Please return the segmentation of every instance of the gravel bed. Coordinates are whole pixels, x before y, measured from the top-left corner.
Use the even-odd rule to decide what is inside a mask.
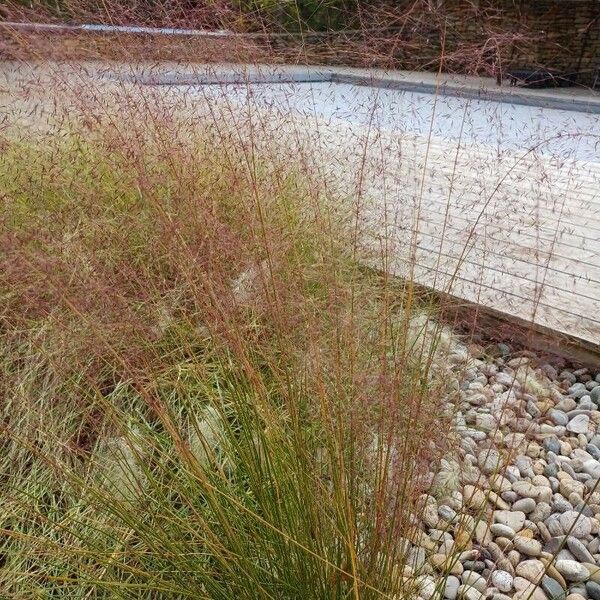
[[[444,459],[436,473],[431,473],[432,484],[430,493],[422,498],[422,510],[412,538],[406,541],[409,563],[403,575],[416,586],[421,599],[514,600],[600,599],[600,370],[559,368],[528,352],[516,356],[507,344],[494,344],[492,353],[470,349],[472,358],[461,374],[457,403],[454,408],[457,442],[457,451]]]

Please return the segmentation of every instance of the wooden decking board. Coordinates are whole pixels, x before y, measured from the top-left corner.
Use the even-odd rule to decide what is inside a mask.
[[[585,273],[567,271],[575,265],[565,263],[557,264],[559,257],[553,254],[538,257],[538,265],[546,272],[554,277],[558,277],[561,287],[571,284],[583,295],[590,293],[585,286],[589,284],[600,284],[600,268],[596,269],[593,277],[589,276],[589,266]],[[495,245],[491,247],[472,247],[466,255],[466,259],[477,262],[482,260],[481,256],[492,257],[503,270],[507,269],[513,272],[517,272],[524,276],[531,273],[531,262],[513,255],[507,246],[502,253]],[[441,252],[450,257],[456,257],[462,254],[463,246],[457,242],[444,240],[442,245],[440,237],[430,239],[433,243],[428,246],[423,242],[419,242],[419,248],[437,253]],[[581,284],[582,289],[578,289]]]
[[[264,141],[286,136],[302,144],[327,186],[342,196],[361,204],[364,228],[376,254],[382,243],[378,236],[387,230],[392,272],[403,277],[412,272],[417,284],[445,293],[459,302],[473,303],[557,335],[568,335],[600,350],[600,160],[560,159],[544,153],[528,153],[526,149],[503,149],[500,153],[495,146],[440,138],[427,139],[421,135],[363,125],[357,122],[297,115],[284,110],[259,108],[254,111]]]
[[[600,223],[596,217],[600,204],[600,162],[557,161],[545,156],[520,158],[517,153],[505,152],[499,160],[489,148],[473,145],[457,148],[451,141],[446,144],[437,140],[430,143],[398,140],[398,132],[378,131],[364,168],[363,193],[374,200],[374,213],[368,220],[371,225],[379,220],[394,224],[392,238],[399,240],[393,256],[396,274],[405,275],[411,270],[410,262],[414,256],[413,275],[418,283],[531,323],[557,332],[569,334],[596,345],[600,344]],[[360,163],[363,146],[357,147],[356,140],[370,134],[358,125],[336,123],[319,143],[324,156],[337,166],[341,188],[353,181],[350,176]],[[377,214],[377,203],[386,204],[388,215]],[[520,167],[504,176],[517,157]],[[418,248],[401,243],[413,239]],[[405,149],[401,154],[393,151],[398,145]]]
[[[586,250],[584,246],[590,242],[589,238],[575,236],[565,229],[561,231],[537,225],[536,233],[531,233],[532,226],[521,223],[514,229],[508,230],[500,226],[481,220],[478,227],[485,228],[485,237],[491,242],[502,244],[511,242],[515,248],[521,248],[529,254],[533,251],[546,254],[551,253],[562,258],[594,267],[600,268],[600,255],[592,248]],[[472,225],[474,221],[455,213],[461,209],[450,209],[447,216],[442,212],[437,212],[435,204],[429,204],[424,201],[420,205],[421,213],[418,230],[419,234],[434,237],[439,237],[444,233],[455,232],[459,239],[467,239],[472,231],[467,226]],[[415,208],[404,206],[396,209],[396,219],[400,219],[407,223]],[[564,249],[564,254],[551,247],[560,241],[560,248]]]
[[[541,272],[539,280],[533,279],[488,265],[484,262],[478,263],[468,260],[461,260],[457,257],[446,258],[438,263],[437,256],[427,256],[427,251],[420,250],[415,258],[419,266],[433,271],[437,269],[442,273],[449,276],[456,273],[466,280],[470,274],[478,273],[478,283],[491,287],[497,286],[499,281],[509,290],[516,290],[513,295],[526,299],[533,290],[543,285],[543,289],[539,293],[540,301],[549,302],[563,297],[569,307],[577,307],[581,306],[581,310],[575,309],[567,310],[571,314],[580,316],[584,318],[591,314],[600,314],[600,300],[588,295],[579,294],[570,290],[550,284]],[[443,291],[452,292],[451,288]]]
[[[429,185],[427,197],[421,198],[419,205],[422,213],[431,212],[422,217],[424,221],[435,222],[443,222],[441,211],[447,211],[451,227],[454,221],[464,224],[473,224],[473,216],[478,216],[479,212],[483,213],[478,223],[479,227],[486,227],[486,235],[505,233],[512,237],[519,236],[525,247],[532,248],[532,240],[535,240],[535,248],[542,249],[544,241],[554,245],[559,241],[562,248],[574,250],[592,264],[600,265],[600,257],[594,249],[585,250],[600,232],[597,228],[584,225],[575,226],[565,218],[547,219],[540,217],[541,210],[535,205],[523,205],[513,202],[514,198],[508,192],[501,195],[487,207],[477,203],[476,195],[469,190],[465,190],[459,183],[455,183],[454,197],[454,202],[460,196],[461,204],[445,201],[448,195],[442,186]],[[495,213],[504,210],[497,205],[505,202],[511,207],[514,216],[520,219],[511,229],[495,222]],[[399,211],[411,211],[410,199],[404,192],[404,199],[398,199]],[[470,213],[468,217],[463,216],[468,208]],[[534,190],[528,195],[535,195]]]
[[[553,217],[557,214],[557,210],[560,206],[563,217],[560,222],[569,223],[568,219],[564,222],[564,217],[572,216],[580,210],[592,210],[600,207],[600,203],[592,200],[579,200],[583,194],[572,182],[560,187],[557,182],[547,183],[542,188],[538,186],[534,187],[529,183],[523,184],[509,177],[504,181],[492,200],[496,204],[500,199],[514,196],[515,192],[536,194],[536,204],[529,203],[521,205],[517,204],[513,207],[519,210],[528,209],[543,213]],[[474,173],[472,177],[466,178],[462,164],[458,168],[463,172],[456,174],[451,182],[449,170],[443,172],[448,178],[439,177],[432,181],[428,182],[429,187],[436,186],[440,192],[431,199],[445,204],[449,198],[447,192],[449,185],[453,185],[454,190],[451,202],[459,195],[463,198],[471,197],[478,200],[478,204],[482,206],[486,203],[487,197],[478,198],[474,187],[484,185],[477,177],[482,178],[481,170]],[[405,182],[405,171],[409,171],[411,167],[417,168],[413,165],[402,165],[394,177]],[[559,194],[577,194],[576,198],[562,209],[562,201]],[[495,186],[499,178],[497,174],[495,179],[490,178],[487,182],[489,186]],[[586,230],[584,225],[577,223],[572,224],[580,230]],[[432,156],[431,160],[439,160],[440,156]],[[502,173],[502,166],[499,165],[498,171]],[[571,173],[570,178],[574,179],[575,175]],[[599,171],[596,177],[600,177]],[[597,228],[592,224],[592,228]]]
[[[530,224],[525,220],[520,222],[512,231],[521,234],[525,239],[534,237],[539,240],[545,240],[549,242],[555,241],[558,236],[565,247],[579,249],[593,238],[594,234],[600,235],[600,229],[589,227],[586,234],[585,228],[575,229],[570,222],[560,220],[552,221],[540,220],[538,215],[516,210],[513,213],[524,218],[535,219],[535,223]],[[423,199],[420,204],[421,210],[430,210],[434,211],[439,208],[444,212],[440,213],[444,216],[446,208],[448,208],[448,218],[458,221],[473,223],[470,219],[463,216],[466,205],[456,206],[445,204],[438,199]],[[489,218],[494,216],[490,212],[472,203],[469,207],[475,212],[484,210],[485,214],[484,218],[488,220],[482,220],[479,224],[488,226],[490,234],[495,231],[505,231],[505,228],[489,222]],[[411,209],[406,201],[404,210]],[[532,225],[535,225],[535,233],[532,233]]]
[[[453,297],[460,298],[483,305],[534,324],[540,324],[557,332],[576,336],[596,344],[600,333],[598,322],[588,317],[566,310],[558,309],[556,305],[538,300],[536,290],[531,290],[530,296],[506,287],[499,289],[497,285],[491,285],[475,280],[475,276],[465,277],[459,275],[453,278],[452,285],[448,286],[443,276],[449,278],[453,274],[446,274],[434,273],[418,265],[413,274],[418,283],[427,287],[431,287],[440,292],[447,293]],[[402,275],[406,274],[406,270],[398,269],[397,274]]]
[[[556,213],[556,207],[561,204],[560,199],[555,197],[556,192],[578,194],[566,208],[570,214],[574,214],[578,211],[600,209],[600,197],[597,185],[592,194],[587,192],[579,186],[575,180],[575,174],[571,174],[569,180],[565,181],[557,178],[553,181],[549,181],[542,186],[534,186],[530,183],[521,182],[510,177],[503,183],[498,193],[507,193],[510,186],[510,193],[518,192],[535,193],[541,194],[541,198],[548,194],[549,200],[557,203],[548,205],[541,202],[535,207],[540,211],[552,215]],[[472,177],[466,177],[464,172],[455,176],[451,179],[450,171],[447,172],[447,178],[441,178],[443,183],[458,185],[469,183],[474,186],[477,182],[476,177],[482,177],[481,170],[473,173]],[[491,179],[488,183],[491,185],[495,180]],[[469,187],[464,192],[470,193]],[[581,226],[580,222],[574,225]],[[600,171],[596,176],[600,176]]]
[[[596,210],[600,209],[600,193],[597,187],[592,191],[588,192],[580,186],[570,182],[564,185],[560,185],[558,181],[552,185],[554,193],[576,193],[577,197],[571,202],[567,208],[572,212],[583,210]],[[451,180],[451,173],[449,170],[442,173],[447,176],[447,182],[454,185],[463,184],[469,181],[464,175],[464,170],[462,175],[454,176]],[[528,192],[536,191],[530,185],[526,186],[513,181],[513,191]],[[546,205],[540,202],[539,207],[546,212],[555,213],[556,209],[556,205]],[[472,175],[481,177],[481,172],[477,172]],[[556,198],[552,198],[552,202],[556,202]],[[463,192],[469,193],[468,188]],[[575,178],[575,175],[570,176]]]
[[[552,248],[552,240],[546,240],[547,246],[542,248],[539,241],[534,248],[523,245],[523,239],[519,240],[515,235],[505,237],[503,230],[488,228],[485,237],[491,253],[499,255],[511,248],[515,258],[531,263],[531,255],[535,253],[537,262],[544,264],[544,259],[548,260],[555,258],[564,264],[569,261],[574,269],[582,269],[579,274],[589,280],[597,280],[600,266],[593,250],[587,251],[581,250],[579,258],[567,253],[562,254]],[[426,238],[442,241],[442,237],[453,236],[464,243],[468,240],[468,231],[455,225],[450,222],[444,225],[443,220],[433,221],[428,217],[420,219],[418,232],[420,242]],[[404,231],[410,231],[409,225],[403,227]],[[568,271],[568,266],[562,270]],[[458,252],[463,252],[461,247]],[[475,242],[470,240],[471,245]]]
[[[419,246],[418,251],[419,260],[423,260],[422,254],[432,254],[436,259],[440,256],[440,264],[445,265],[451,264],[455,268],[459,261],[477,268],[485,268],[496,273],[508,275],[535,282],[539,280],[531,276],[531,270],[523,260],[521,266],[512,256],[504,257],[493,254],[479,248],[475,248],[462,258],[460,253],[450,254],[444,252],[440,253],[438,249]],[[540,264],[539,269],[546,277],[545,285],[549,288],[564,291],[575,296],[573,302],[580,298],[586,298],[596,303],[597,299],[590,290],[590,283],[600,283],[597,281],[583,280],[565,273],[548,269],[546,265]],[[490,264],[489,258],[494,259],[494,264]],[[600,313],[600,303],[597,309]]]
[[[558,283],[563,285],[558,285],[542,264],[535,268],[539,269],[537,277],[533,277],[531,272],[519,272],[515,269],[509,270],[503,265],[496,261],[486,260],[495,258],[484,253],[482,261],[476,262],[470,256],[464,257],[457,255],[441,255],[434,249],[419,247],[414,254],[415,258],[420,265],[429,268],[438,268],[443,269],[445,273],[485,271],[492,279],[502,278],[510,289],[517,289],[524,285],[538,286],[543,283],[544,287],[544,295],[553,296],[557,294],[563,295],[568,302],[570,307],[581,305],[585,307],[587,314],[600,314],[600,300],[587,290],[583,293],[579,290],[571,289],[573,282],[561,278]],[[406,259],[411,255],[410,248],[403,253],[397,249],[396,254],[401,258]]]

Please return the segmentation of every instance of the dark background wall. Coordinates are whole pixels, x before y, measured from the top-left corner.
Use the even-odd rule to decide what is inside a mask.
[[[587,73],[588,79],[595,67],[600,67],[600,0],[536,0],[532,2],[521,2],[518,6],[506,8],[507,15],[513,13],[520,23],[527,27],[537,35],[537,43],[531,47],[530,53],[522,56],[516,55],[514,60],[581,72],[583,78]]]
[[[218,27],[254,33],[251,42],[257,50],[257,59],[344,64],[410,69],[439,69],[459,73],[496,75],[511,68],[545,67],[578,74],[578,83],[591,85],[600,62],[600,0],[294,0],[81,0],[24,0],[3,5],[0,0],[0,17],[15,20],[20,9],[22,20],[52,20],[60,22],[103,22],[213,28]],[[210,60],[208,52],[190,52],[200,60]]]

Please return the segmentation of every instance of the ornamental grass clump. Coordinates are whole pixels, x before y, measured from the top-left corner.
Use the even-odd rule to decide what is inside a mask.
[[[439,339],[430,301],[420,297],[411,282],[398,282],[362,266],[375,260],[363,238],[354,199],[332,195],[298,149],[296,161],[282,158],[281,144],[257,143],[252,132],[213,127],[208,119],[183,128],[172,113],[146,104],[143,115],[122,110],[56,120],[32,135],[5,134],[0,162],[0,372],[1,418],[0,588],[6,597],[105,598],[393,598],[413,593],[414,582],[405,579],[406,539],[417,535],[414,519],[431,467],[445,449],[440,414],[447,387],[433,364]]]

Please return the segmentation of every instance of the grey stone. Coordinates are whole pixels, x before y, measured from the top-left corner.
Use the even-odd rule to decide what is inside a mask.
[[[581,562],[585,562],[593,564],[595,562],[591,554],[580,540],[570,535],[569,535],[567,539],[567,546],[573,556]]]
[[[573,510],[573,505],[560,494],[556,494],[553,499],[552,505],[552,509],[554,513],[562,513]]]
[[[513,576],[506,571],[501,570],[497,570],[492,572],[491,577],[491,584],[501,592],[511,592],[513,585]]]
[[[570,462],[565,464],[570,464],[570,465],[575,473],[581,472],[583,468],[583,461],[579,454],[580,450],[577,448],[571,455]]]
[[[518,481],[512,484],[512,490],[518,494],[522,497],[527,498],[537,499],[539,497],[540,491],[538,487],[527,481]]]
[[[560,551],[564,547],[566,546],[566,536],[556,536],[551,538],[545,543],[544,547],[544,551],[553,555]]]
[[[577,562],[575,558],[568,549],[564,548],[560,550],[556,556],[556,560],[569,561],[575,561]]]
[[[544,363],[546,364],[541,365],[540,369],[550,380],[554,380],[558,379],[558,372],[555,367],[548,363]]]
[[[425,549],[421,547],[412,547],[407,556],[406,562],[408,566],[412,567],[417,572],[423,565],[425,563],[426,557]]]
[[[435,594],[436,590],[436,583],[432,577],[425,575],[423,575],[418,577],[416,581],[418,582],[420,590],[420,595],[423,600],[431,600]]]
[[[533,478],[535,474],[532,467],[532,460],[529,456],[519,455],[515,460],[515,465],[519,471],[522,477],[526,477]]]
[[[461,584],[459,579],[456,576],[450,575],[445,579],[444,597],[448,600],[456,600],[458,594],[458,590]]]
[[[499,470],[501,463],[501,458],[500,453],[496,450],[491,448],[482,450],[478,455],[478,463],[481,470],[485,474],[491,474]]]
[[[504,524],[499,523],[495,523],[490,526],[490,531],[494,537],[504,537],[508,539],[512,539],[515,535],[515,531],[510,527]]]
[[[512,600],[512,598],[511,597],[501,593],[502,592],[494,592],[491,597],[490,600]]]
[[[587,536],[591,533],[592,525],[590,518],[575,511],[568,511],[561,514],[559,518],[562,529],[565,534],[568,534],[577,538],[583,538]]]
[[[583,367],[573,371],[573,375],[577,377],[578,378],[584,377],[584,376],[589,378],[589,370],[587,367]]]
[[[594,480],[591,479],[585,482],[585,488],[587,491],[588,492],[584,491],[584,494],[587,494],[585,493],[596,491],[595,489],[594,491],[595,484]]]
[[[586,394],[587,390],[586,386],[581,383],[574,383],[568,390],[569,395],[574,398],[580,398]]]
[[[567,426],[569,420],[567,415],[565,412],[555,409],[551,409],[548,413],[548,415],[553,422],[557,425]]]
[[[485,562],[481,561],[473,560],[467,560],[462,563],[465,570],[475,571],[480,573],[486,568]]]
[[[568,416],[570,420],[575,417],[578,416],[582,415],[586,415],[590,416],[591,411],[588,409],[582,409],[578,407],[575,409],[567,412],[567,416]]]
[[[461,576],[461,580],[465,586],[469,586],[474,588],[480,592],[484,592],[487,586],[486,581],[480,574],[474,571],[465,570]]]
[[[596,404],[592,401],[591,396],[587,395],[581,398],[578,404],[578,408],[582,410],[586,410],[591,411],[596,409]]]
[[[500,384],[506,387],[512,387],[514,384],[519,385],[518,381],[516,381],[514,375],[507,374],[507,372],[502,371],[497,373],[495,377],[495,381]]]
[[[594,581],[588,581],[585,586],[588,596],[593,600],[600,600],[600,584]]]
[[[560,462],[560,466],[562,470],[568,474],[573,478],[577,477],[576,476],[576,473],[573,468],[569,462],[563,460],[563,461]]]
[[[505,525],[509,527],[516,532],[520,531],[523,527],[526,517],[525,513],[518,511],[502,510],[494,511],[494,518],[495,522]]]
[[[448,522],[452,522],[456,519],[457,515],[456,511],[447,505],[443,504],[438,507],[438,515],[444,520]]]
[[[557,560],[555,564],[557,570],[568,582],[577,582],[586,581],[591,576],[587,568],[576,561],[572,560]]]
[[[446,554],[448,555],[452,554],[455,550],[455,544],[453,540],[451,538],[450,540],[446,539],[440,545],[438,549],[438,553]]]
[[[475,560],[476,560],[480,554],[481,553],[477,550],[474,549],[470,550],[466,550],[460,553],[459,556],[459,560],[462,564],[464,561]]]
[[[589,428],[589,416],[585,414],[579,414],[570,420],[567,425],[567,430],[573,433],[587,433]]]
[[[511,490],[507,491],[505,491],[500,494],[501,498],[510,504],[514,503],[515,502],[519,499],[519,497],[517,493]]]
[[[588,409],[583,409],[579,407],[578,406],[575,410],[571,410],[567,413],[567,417],[569,417],[569,421],[575,417],[579,417],[581,415],[587,415],[588,417],[591,415],[592,411]]]
[[[586,451],[596,460],[600,460],[600,449],[596,446],[593,444],[589,443],[586,447]]]
[[[543,484],[545,485],[539,485],[538,490],[539,490],[538,501],[543,502],[549,503],[551,500],[554,492],[551,486],[551,481],[547,478],[541,475],[540,474],[539,478],[543,478],[549,485]]]
[[[466,600],[482,600],[484,597],[482,593],[475,588],[469,585],[462,585],[458,587],[457,597]]]
[[[588,551],[592,554],[596,554],[599,552],[600,548],[600,536],[597,535],[593,537],[593,538],[587,545],[587,547]]]
[[[534,511],[536,507],[536,503],[534,499],[530,497],[526,497],[516,501],[513,505],[511,509],[521,511],[528,515]]]
[[[572,384],[574,384],[577,380],[576,376],[570,371],[565,369],[565,370],[561,371],[558,377],[561,380],[565,380],[571,383]]]
[[[489,432],[494,431],[497,427],[497,422],[494,416],[490,414],[478,414],[475,419],[475,427],[485,432]]]
[[[546,575],[542,578],[541,585],[549,600],[564,600],[566,597],[566,593],[558,582],[552,578]]]
[[[537,406],[534,401],[530,400],[528,400],[526,406],[526,410],[529,415],[531,415],[531,417],[535,419],[541,415],[541,411],[540,410]]]
[[[526,520],[524,524],[524,528],[530,530],[534,532],[534,534],[538,532],[538,528],[537,524],[530,520],[526,518]]]
[[[596,460],[592,459],[584,462],[582,466],[582,470],[593,478],[596,479],[600,479],[600,462]]]
[[[535,508],[528,516],[530,520],[537,524],[538,522],[543,521],[551,515],[552,510],[549,504],[545,502],[538,502]]]
[[[559,536],[564,535],[564,531],[562,526],[560,522],[560,516],[557,514],[552,514],[543,522],[547,528],[549,532],[552,536]]]
[[[537,583],[545,570],[545,565],[540,560],[534,559],[521,561],[516,567],[516,575],[525,579],[533,583]]]
[[[515,536],[513,539],[513,543],[516,550],[525,555],[535,557],[539,556],[542,550],[542,544],[537,540],[533,539],[519,536]]]
[[[502,476],[505,480],[509,481],[511,484],[521,479],[521,474],[516,466],[508,465],[505,470]],[[599,445],[600,443],[600,437],[599,439]]]
[[[544,448],[548,451],[550,451],[557,455],[560,454],[560,448],[561,450],[560,442],[557,436],[553,435],[554,436],[549,436],[544,439],[543,444]]]
[[[579,512],[588,517],[594,517],[594,510],[586,503],[582,501],[575,506],[574,509],[575,512]]]
[[[565,397],[559,402],[555,405],[555,409],[565,412],[565,413],[576,408],[577,404],[573,398],[569,397]]]
[[[540,536],[544,542],[546,542],[550,540],[552,536],[551,535],[543,521],[541,521],[537,523],[537,525]]]
[[[585,492],[585,487],[583,483],[576,480],[575,478],[563,477],[560,481],[559,490],[562,495],[570,499],[580,498]]]

